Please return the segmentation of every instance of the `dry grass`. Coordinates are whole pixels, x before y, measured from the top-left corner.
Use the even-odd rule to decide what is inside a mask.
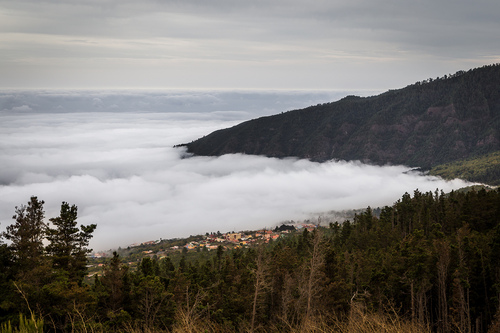
[[[394,316],[388,316],[376,314],[363,314],[355,320],[337,321],[326,320],[320,317],[311,320],[296,327],[288,325],[265,327],[261,326],[255,330],[255,333],[318,333],[422,333],[431,332],[430,329]],[[186,321],[178,322],[173,329],[169,333],[211,333],[232,332],[229,330],[214,323],[200,319],[195,322],[191,321]],[[139,330],[127,330],[126,333],[167,333],[167,331]],[[245,328],[237,332],[247,333],[251,333],[250,328]]]
[[[354,320],[350,320],[342,325],[340,325],[338,332],[345,333],[377,333],[381,332],[390,333],[419,333],[432,332],[429,328],[407,320],[405,320],[395,314],[389,315],[388,314],[366,313],[359,312],[356,315]]]
[[[283,322],[273,325],[260,325],[252,332],[249,324],[236,331],[219,324],[213,322],[198,313],[192,312],[186,309],[178,311],[176,318],[176,323],[171,330],[161,330],[130,325],[119,332],[128,333],[235,333],[337,333],[431,333],[430,329],[411,322],[400,317],[394,312],[390,314],[367,313],[361,309],[353,308],[349,317],[342,319],[320,316],[315,317],[296,325]],[[104,333],[103,329],[97,329],[85,330],[86,333]]]
[[[403,319],[396,314],[389,315],[385,314],[369,313],[359,311],[353,315],[351,312],[350,319],[341,320],[336,318],[314,317],[307,321],[295,326],[288,324],[283,324],[279,326],[265,327],[260,327],[254,332],[265,333],[282,333],[286,332],[295,333],[384,333],[430,333],[431,331],[428,327],[424,327],[416,323]],[[217,330],[208,330],[204,332],[221,332]],[[250,333],[250,330],[246,329],[239,332]],[[180,332],[188,332],[186,331],[177,331]]]

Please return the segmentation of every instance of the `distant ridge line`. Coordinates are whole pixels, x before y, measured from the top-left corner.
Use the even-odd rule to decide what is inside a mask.
[[[183,146],[187,147],[188,152],[196,155],[215,156],[231,153],[239,153],[277,157],[297,157],[321,162],[334,159],[345,160],[357,160],[375,165],[400,164],[427,169],[441,164],[480,156],[500,150],[500,64],[493,64],[466,71],[459,71],[455,74],[421,81],[396,90],[390,90],[378,95],[369,97],[347,96],[337,101],[250,120],[230,128],[219,130]]]

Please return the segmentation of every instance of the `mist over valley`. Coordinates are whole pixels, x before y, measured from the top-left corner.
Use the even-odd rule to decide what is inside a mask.
[[[337,99],[345,93],[277,92],[171,92],[11,91],[0,94],[0,163],[2,167],[0,178],[0,221],[2,230],[11,223],[14,207],[26,203],[32,194],[45,201],[46,218],[56,216],[62,200],[78,206],[79,222],[83,224],[96,223],[98,227],[90,244],[95,250],[104,250],[155,239],[180,237],[215,231],[247,230],[274,226],[282,221],[315,218],[329,211],[390,205],[405,192],[442,190],[447,191],[467,185],[461,180],[450,182],[409,172],[406,166],[371,166],[356,162],[334,161],[318,163],[296,158],[282,159],[232,154],[215,157],[188,157],[184,148],[172,148],[177,144],[194,140],[215,130],[232,126],[244,120]]]

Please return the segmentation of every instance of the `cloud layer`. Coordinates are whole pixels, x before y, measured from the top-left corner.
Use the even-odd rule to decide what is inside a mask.
[[[0,163],[2,167],[0,178],[0,229],[11,223],[14,206],[26,203],[33,194],[46,201],[47,218],[57,216],[61,202],[66,201],[79,207],[79,221],[84,224],[97,223],[98,227],[91,244],[94,249],[108,249],[154,239],[180,237],[214,231],[242,230],[273,226],[281,221],[303,219],[321,215],[329,211],[391,204],[405,192],[434,190],[438,188],[446,191],[466,185],[462,181],[446,182],[438,179],[405,172],[408,168],[401,166],[381,167],[369,166],[354,162],[330,162],[321,164],[297,159],[274,159],[257,156],[227,155],[220,157],[186,157],[184,150],[173,145],[195,139],[219,128],[230,126],[251,115],[241,104],[238,112],[218,111],[213,105],[200,112],[177,112],[174,108],[160,112],[122,112],[118,110],[94,111],[92,104],[96,95],[78,93],[82,109],[86,104],[91,112],[60,112],[59,105],[65,110],[76,103],[63,94],[48,97],[42,94],[25,93],[20,95],[0,112]],[[38,100],[40,105],[48,105],[47,98],[56,106],[54,112],[41,112],[29,101]],[[102,95],[100,99],[103,107],[119,103],[121,96]],[[150,95],[135,96],[128,101],[138,104],[149,101]],[[180,100],[179,105],[196,98],[208,98],[204,95],[191,94]],[[222,104],[228,101],[221,97]],[[30,105],[28,111],[23,105]]]

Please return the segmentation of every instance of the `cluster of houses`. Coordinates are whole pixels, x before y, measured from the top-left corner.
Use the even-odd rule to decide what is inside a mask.
[[[187,250],[215,250],[222,245],[225,249],[230,248],[234,248],[249,247],[256,244],[268,243],[279,238],[284,236],[292,231],[307,229],[312,232],[317,225],[304,223],[302,224],[287,225],[287,227],[281,227],[274,230],[264,230],[242,232],[212,233],[204,235],[202,240],[189,242],[182,246],[174,246],[155,252],[151,250],[146,250],[142,252],[145,256],[152,256],[156,255],[160,258],[166,256],[171,252]],[[147,246],[161,243],[161,240],[132,244],[129,247]],[[94,253],[94,258],[102,258],[107,256],[108,254],[104,252]]]
[[[317,226],[312,224],[307,224],[297,224],[284,226],[271,230],[264,230],[241,232],[213,233],[200,237],[198,241],[191,241],[182,246],[172,246],[154,251],[150,249],[142,251],[141,257],[151,256],[152,257],[156,256],[159,259],[166,257],[171,253],[185,251],[207,251],[216,250],[220,245],[225,249],[230,249],[248,247],[269,242],[285,236],[293,231],[307,229],[312,232]],[[100,275],[102,272],[99,271],[106,265],[100,262],[87,266],[95,270],[88,275],[89,278],[96,274]],[[150,241],[138,244],[131,244],[130,248],[142,246],[150,246],[162,243],[161,239],[156,241]],[[111,255],[107,252],[97,252],[90,256],[94,259],[103,259]],[[134,262],[129,262],[128,265],[134,265]]]
[[[268,230],[265,229],[256,231],[242,232],[212,233],[204,235],[203,240],[189,242],[182,246],[173,246],[155,253],[150,250],[142,252],[146,255],[158,255],[158,257],[166,256],[169,252],[187,250],[216,250],[219,246],[223,246],[225,249],[230,248],[234,248],[249,247],[256,244],[269,243],[269,241],[277,239],[284,236],[292,231],[299,230],[305,228],[311,231],[317,226],[313,224],[296,224],[287,228]],[[147,243],[158,243],[158,241],[151,241]],[[147,245],[145,242],[140,245]]]
[[[271,240],[275,240],[290,231],[282,232],[274,232],[270,230],[262,230],[252,233],[230,232],[222,234],[214,233],[206,235],[203,240],[189,242],[182,246],[173,246],[160,251],[156,253],[150,250],[146,251],[143,251],[143,254],[152,256],[156,255],[160,258],[167,255],[170,252],[192,250],[217,250],[218,246],[223,246],[225,249],[230,248],[248,247],[257,243],[267,243]]]

